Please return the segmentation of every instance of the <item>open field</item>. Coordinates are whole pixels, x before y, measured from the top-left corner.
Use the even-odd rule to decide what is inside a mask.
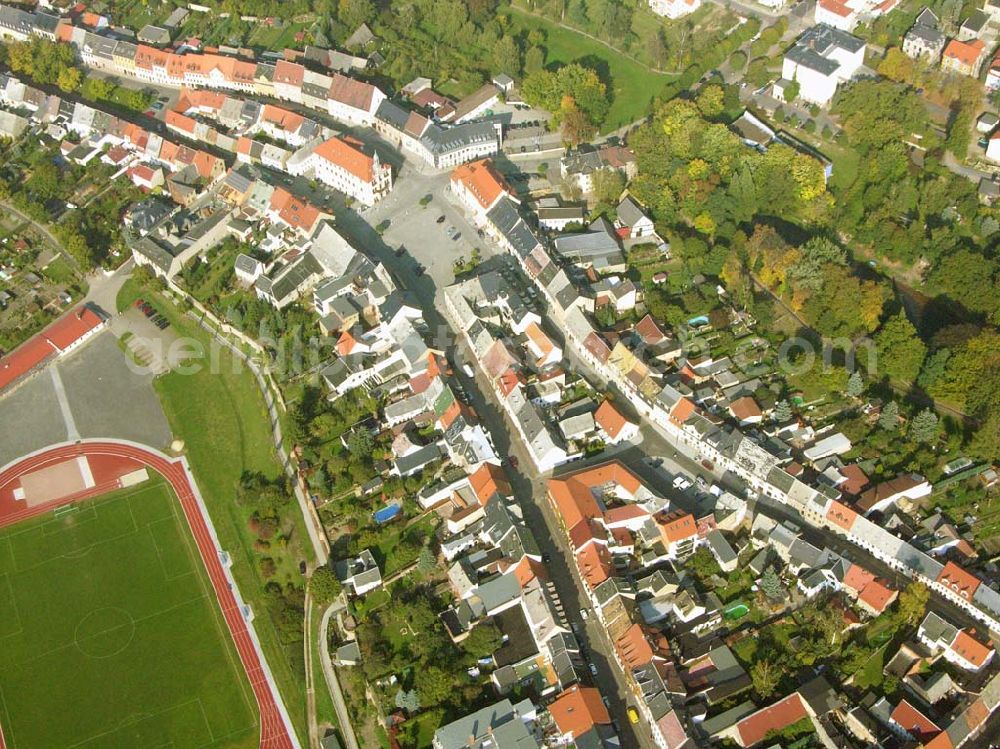
[[[266,409],[252,373],[247,368],[233,368],[233,358],[227,350],[221,350],[219,372],[212,373],[207,365],[195,373],[170,372],[155,379],[154,385],[174,435],[185,441],[185,451],[206,503],[222,547],[233,556],[232,573],[244,597],[256,613],[255,628],[289,714],[300,738],[305,739],[305,688],[302,640],[286,643],[288,632],[280,632],[268,610],[275,603],[264,591],[265,582],[302,586],[297,564],[311,551],[302,516],[292,499],[281,530],[291,538],[286,546],[269,554],[276,564],[275,575],[265,581],[260,571],[254,533],[247,527],[253,509],[236,503],[236,488],[244,470],[275,478],[281,471],[273,444]],[[208,333],[157,294],[152,294],[130,278],[119,292],[118,309],[126,309],[140,296],[152,303],[171,323],[174,331],[208,347]],[[301,638],[301,622],[296,628]]]
[[[603,44],[575,31],[557,25],[542,18],[511,7],[509,13],[512,28],[516,33],[540,27],[545,33],[546,65],[574,62],[586,58],[596,58],[599,62],[598,67],[604,66],[611,79],[610,91],[611,104],[603,130],[611,131],[640,119],[646,115],[652,101],[675,76],[656,73],[614,51]]]
[[[9,747],[77,747],[81,749],[127,749],[138,746],[182,746],[200,749],[239,749],[258,746],[259,732],[254,699],[178,503],[167,483],[158,479],[0,530],[0,711],[0,717]]]

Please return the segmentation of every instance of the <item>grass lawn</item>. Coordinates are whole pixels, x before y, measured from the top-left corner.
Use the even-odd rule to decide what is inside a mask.
[[[296,44],[295,39],[296,34],[309,28],[311,24],[301,23],[287,23],[284,28],[269,27],[262,24],[257,26],[256,30],[251,34],[248,40],[248,46],[269,50],[280,51],[286,47],[290,47]]]
[[[868,689],[880,685],[883,681],[884,657],[886,652],[887,644],[877,649],[861,669],[860,668],[854,676],[854,685],[861,689]]]
[[[81,505],[73,512],[36,518],[0,531],[0,660],[0,718],[10,747],[77,747],[109,749],[170,745],[213,749],[250,749],[259,743],[255,702],[182,512],[168,484],[158,477],[148,482]]]
[[[311,621],[310,620],[313,669],[312,679],[315,686],[317,723],[322,726],[325,722],[334,728],[339,728],[335,709],[332,698],[326,684],[321,658],[321,650],[328,647],[326,638],[320,630],[322,622],[323,606],[318,605],[313,607]],[[334,617],[330,617],[332,623]],[[331,624],[331,628],[335,625]]]
[[[546,54],[545,64],[568,63],[585,58],[596,58],[610,77],[609,92],[611,96],[611,104],[603,130],[609,132],[646,116],[652,101],[675,76],[656,73],[614,51],[606,46],[579,33],[559,26],[539,17],[511,6],[509,12],[512,29],[515,33],[526,32],[534,28],[541,28],[546,34],[545,48]]]
[[[43,271],[44,275],[56,283],[63,284],[73,284],[77,282],[78,275],[69,264],[65,257],[58,255],[47,265]]]
[[[253,509],[236,504],[235,491],[242,471],[258,472],[274,478],[281,470],[274,449],[265,407],[253,375],[247,368],[233,366],[233,357],[224,349],[220,352],[218,373],[211,372],[207,366],[192,374],[169,372],[153,381],[174,435],[184,440],[186,453],[213,520],[222,547],[233,556],[232,571],[241,592],[256,612],[255,627],[299,738],[305,738],[305,691],[301,643],[297,643],[293,653],[283,646],[273,619],[267,614],[268,600],[258,563],[258,555],[253,546],[256,538],[247,523]],[[280,584],[302,585],[298,562],[311,553],[303,518],[292,498],[286,516],[294,526],[290,546],[269,552],[278,567],[271,580]],[[157,294],[152,294],[130,278],[123,287],[116,302],[119,309],[127,308],[135,298],[142,296],[168,318],[177,333],[207,344],[208,336],[197,324]]]

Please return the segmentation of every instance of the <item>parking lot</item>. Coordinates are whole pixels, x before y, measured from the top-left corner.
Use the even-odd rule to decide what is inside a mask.
[[[417,287],[432,283],[434,303],[441,303],[439,295],[444,287],[454,282],[453,264],[459,258],[470,259],[474,248],[478,248],[483,263],[499,254],[496,245],[480,237],[450,192],[450,175],[444,174],[431,177],[405,169],[388,197],[371,208],[358,212],[348,211],[338,214],[338,224],[359,241],[362,248],[371,245],[364,238],[371,235],[371,228],[382,226],[381,241],[392,249],[405,248],[404,262],[398,264],[421,277]],[[421,199],[431,195],[430,203],[421,206]]]
[[[77,438],[110,437],[133,440],[162,450],[170,444],[171,432],[152,385],[153,374],[141,374],[130,367],[113,333],[106,331],[97,335],[80,349],[55,362],[0,399],[0,422],[6,426],[0,433],[0,464],[4,464],[26,453],[54,443]]]

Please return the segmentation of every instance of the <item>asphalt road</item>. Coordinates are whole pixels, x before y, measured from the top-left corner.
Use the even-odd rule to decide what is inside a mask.
[[[459,209],[445,195],[447,176],[435,178],[402,179],[387,199],[362,216],[349,212],[339,214],[338,226],[355,242],[384,263],[423,310],[425,321],[433,332],[432,344],[456,358],[470,360],[443,314],[442,289],[454,281],[450,264],[461,252],[460,243],[448,240],[444,232],[452,224],[465,236],[474,231]],[[517,457],[519,470],[508,469],[514,494],[528,527],[532,528],[541,550],[550,560],[545,567],[571,622],[583,623],[578,638],[599,672],[595,682],[610,702],[610,713],[620,729],[623,748],[654,746],[646,725],[631,725],[626,712],[629,696],[624,677],[614,658],[611,642],[596,616],[583,620],[579,612],[590,605],[578,575],[574,557],[546,499],[546,477],[531,472],[531,462],[521,442],[510,437],[515,431],[508,425],[484,379],[473,380],[458,369],[456,374],[466,387],[474,407],[500,455]],[[391,215],[392,226],[385,233],[385,242],[371,227]],[[496,250],[483,243],[485,263],[498,263]],[[419,207],[419,198],[430,192],[435,196],[427,209]],[[424,265],[428,272],[418,276],[414,271],[417,261]],[[393,251],[402,242],[410,252],[400,256]],[[443,213],[448,222],[438,225],[435,218]]]

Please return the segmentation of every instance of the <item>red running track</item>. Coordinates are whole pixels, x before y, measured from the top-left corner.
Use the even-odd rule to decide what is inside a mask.
[[[218,602],[256,698],[260,716],[260,749],[298,749],[298,743],[290,733],[264,670],[259,656],[221,563],[214,541],[195,495],[195,489],[182,461],[172,460],[161,454],[134,444],[108,441],[92,441],[54,447],[25,458],[7,467],[0,475],[0,527],[10,525],[70,503],[104,494],[117,488],[119,476],[144,465],[162,475],[171,485],[179,500],[216,594]],[[117,463],[118,471],[110,471],[111,478],[103,477],[94,487],[30,508],[15,506],[9,499],[13,486],[21,476],[80,455],[86,455],[91,463],[109,468]],[[0,749],[6,746],[0,726]]]

